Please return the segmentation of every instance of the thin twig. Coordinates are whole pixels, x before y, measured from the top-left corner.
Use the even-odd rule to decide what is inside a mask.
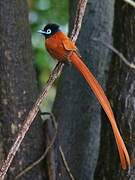
[[[47,95],[49,90],[52,86],[53,82],[58,78],[63,68],[63,63],[58,63],[51,74],[47,83],[43,91],[35,103],[33,107],[26,118],[21,128],[13,145],[10,150],[6,159],[2,165],[0,172],[0,180],[3,180],[10,165],[15,155],[19,148],[21,143],[24,138],[24,137],[29,129],[31,124],[36,116],[39,110],[39,107],[43,100]]]
[[[135,2],[134,2],[131,0],[124,0],[125,2],[129,4],[133,7],[135,8]]]
[[[73,42],[76,42],[77,39],[80,31],[83,18],[87,2],[87,0],[81,0],[78,2],[77,9],[74,23],[74,27],[71,35],[71,38]]]
[[[63,68],[64,64],[62,63],[58,63],[51,74],[47,83],[43,91],[39,97],[38,98],[34,105],[30,111],[23,124],[20,130],[14,143],[9,151],[9,152],[6,159],[3,163],[0,170],[0,180],[4,180],[4,178],[12,162],[14,157],[15,157],[16,153],[18,150],[20,146],[20,145],[24,138],[31,125],[35,118],[39,110],[39,106],[42,102],[43,100],[48,94],[49,89],[51,88],[53,83],[59,76]],[[85,10],[86,6],[87,0],[81,0],[79,1],[80,9],[79,7],[79,12],[77,12],[77,16],[71,36],[71,38],[75,43],[76,41],[80,31],[81,25]]]
[[[37,165],[43,160],[44,160],[44,159],[48,153],[49,151],[52,147],[55,141],[57,133],[57,128],[58,130],[56,121],[54,117],[54,116],[51,115],[52,118],[51,119],[53,122],[55,130],[55,133],[50,143],[40,158],[33,163],[27,167],[16,176],[15,179],[16,180],[23,176],[25,174],[32,169]]]
[[[124,63],[129,67],[133,69],[135,69],[135,64],[133,63],[128,62],[128,61],[121,52],[120,52],[114,47],[110,44],[107,43],[107,42],[94,38],[92,40],[101,42],[101,43],[110,49],[116,54],[117,54]]]
[[[59,149],[63,162],[67,172],[68,172],[68,174],[71,179],[71,180],[75,180],[75,179],[72,174],[69,167],[64,155],[63,151],[62,150],[61,146],[59,146]]]

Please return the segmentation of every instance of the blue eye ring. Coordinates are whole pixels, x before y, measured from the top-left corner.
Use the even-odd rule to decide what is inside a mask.
[[[49,34],[48,35],[52,33],[51,29],[47,29],[47,31],[45,31],[45,34]]]

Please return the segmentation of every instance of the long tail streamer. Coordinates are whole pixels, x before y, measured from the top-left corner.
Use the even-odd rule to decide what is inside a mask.
[[[118,129],[113,112],[109,102],[102,88],[96,79],[91,72],[83,62],[81,58],[80,58],[76,52],[72,52],[69,57],[68,60],[72,62],[75,66],[81,73],[84,77],[95,95],[103,108],[111,124],[116,142],[120,158],[121,164],[123,169],[125,169],[130,166],[130,158],[123,140]]]

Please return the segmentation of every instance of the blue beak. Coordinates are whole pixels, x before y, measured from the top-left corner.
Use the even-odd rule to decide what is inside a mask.
[[[44,35],[47,34],[42,30],[40,30],[38,31],[37,32]]]

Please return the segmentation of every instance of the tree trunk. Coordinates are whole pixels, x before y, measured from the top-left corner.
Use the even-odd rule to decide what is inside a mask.
[[[93,178],[98,156],[100,140],[101,112],[101,108],[97,100],[91,91],[84,79],[75,68],[71,65],[65,65],[59,84],[56,98],[53,109],[55,116],[58,121],[58,142],[62,147],[66,159],[72,173],[75,178],[79,180],[87,179],[92,180]],[[85,14],[82,25],[81,31],[77,43],[80,53],[84,59],[84,61],[102,85],[104,88],[106,75],[104,71],[107,71],[110,58],[109,50],[102,45],[101,43],[93,41],[93,38],[96,38],[100,40],[106,40],[111,44],[111,39],[113,19],[113,13],[114,1],[112,0],[107,1],[105,0],[97,1],[99,0],[90,0],[88,2]],[[70,32],[73,27],[74,19],[78,0],[70,1]],[[58,162],[59,179],[69,179],[64,167],[60,161]]]
[[[3,0],[5,1],[0,1],[0,40],[1,44],[0,49],[0,159],[2,160],[7,154],[9,149],[14,141],[15,136],[19,130],[19,128],[31,107],[37,95],[37,87],[35,73],[33,67],[33,58],[32,53],[30,32],[28,22],[28,9],[27,5],[26,0],[20,1]],[[29,132],[26,136],[9,170],[7,178],[13,180],[16,174],[21,171],[26,166],[34,161],[41,155],[43,146],[42,129],[41,119],[37,119],[33,124]],[[26,179],[38,180],[42,179],[41,167],[37,166],[28,173],[19,179]]]
[[[108,81],[107,91],[113,105],[113,108],[115,111],[117,122],[123,138],[128,149],[131,157],[131,162],[134,162],[134,151],[135,141],[134,142],[135,113],[135,69],[131,68],[127,65],[115,54],[114,54],[111,62]],[[135,10],[129,5],[125,3],[121,0],[117,0],[115,4],[115,16],[113,36],[114,40],[114,47],[122,53],[127,59],[129,63],[135,63]],[[125,180],[129,179],[131,180],[135,179],[134,175],[132,171],[128,173],[122,170],[120,166],[120,162],[114,139],[114,138],[107,129],[105,123],[104,123],[102,127],[103,131],[102,132],[101,149],[100,154],[100,158],[95,179],[108,180]]]

